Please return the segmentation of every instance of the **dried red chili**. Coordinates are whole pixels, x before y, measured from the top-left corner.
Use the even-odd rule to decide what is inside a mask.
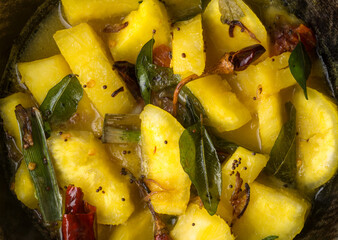
[[[81,189],[71,185],[69,185],[66,191],[65,204],[65,213],[63,217],[62,226],[62,232],[64,240],[95,240],[95,223],[96,207],[93,206],[82,200],[84,195]]]
[[[155,64],[162,67],[170,67],[171,57],[171,51],[170,47],[163,44],[153,49],[153,58],[154,64]]]

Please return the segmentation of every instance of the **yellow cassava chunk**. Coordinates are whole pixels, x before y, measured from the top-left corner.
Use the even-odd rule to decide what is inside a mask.
[[[179,215],[183,214],[187,206],[190,195],[190,187],[191,183],[188,176],[184,171],[181,165],[180,160],[179,140],[184,129],[178,121],[170,114],[166,111],[152,105],[147,104],[140,116],[141,120],[141,143],[143,166],[147,180],[146,182],[152,193],[151,197],[151,201],[156,212],[163,214],[174,215]]]
[[[83,23],[72,28],[58,31],[54,36],[54,38],[62,54],[68,63],[74,74],[79,75],[79,80],[85,87],[84,89],[90,99],[95,106],[99,113],[103,116],[107,113],[111,113],[118,114],[127,113],[132,110],[135,104],[135,101],[125,84],[116,71],[113,70],[102,42],[92,28],[87,23]],[[123,87],[123,91],[112,97],[112,93]]]
[[[208,124],[214,127],[220,132],[228,131],[236,129],[242,126],[251,120],[251,116],[250,113],[243,104],[239,101],[234,93],[230,92],[230,88],[229,84],[218,75],[211,75],[206,77],[198,79],[187,84],[188,87],[201,103],[205,109],[208,119]]]
[[[270,96],[277,93],[281,90],[296,84],[296,80],[293,77],[288,66],[288,60],[291,52],[285,52],[280,55],[265,59],[264,61],[255,65],[250,65],[246,70],[242,71],[236,72],[236,75],[232,75],[227,79],[240,100],[253,112],[257,110],[257,99],[262,95]]]
[[[267,33],[265,28],[258,18],[248,6],[241,0],[232,0],[242,11],[244,15],[239,19],[234,19],[240,21],[243,25],[253,33],[259,41],[254,39],[245,31],[241,32],[241,27],[235,26],[233,33],[234,37],[230,37],[229,32],[229,25],[221,23],[221,14],[219,10],[219,0],[212,0],[208,5],[203,15],[203,23],[208,48],[206,49],[211,50],[211,55],[216,61],[226,52],[237,51],[248,46],[256,44],[261,44],[268,51],[268,38]]]
[[[21,75],[21,81],[27,86],[29,90],[32,94],[39,105],[41,105],[47,94],[49,90],[62,80],[66,76],[72,73],[67,63],[61,55],[56,55],[51,57],[31,62],[18,63],[18,69]]]
[[[103,144],[93,136],[92,132],[78,131],[65,132],[61,135],[54,131],[48,141],[49,148],[53,159],[54,168],[59,185],[62,187],[72,184],[77,187],[81,187],[84,193],[84,200],[97,207],[97,219],[98,223],[103,224],[117,225],[126,222],[129,217],[133,212],[134,208],[130,194],[129,181],[120,174],[121,169],[113,164],[108,155]],[[101,187],[101,191],[95,191]]]
[[[124,20],[124,22],[128,22],[128,26],[117,33],[111,34],[109,38],[109,47],[115,61],[127,61],[134,64],[140,51],[144,44],[150,40],[154,35],[155,43],[154,48],[162,44],[169,46],[170,40],[170,24],[164,4],[157,0],[144,0],[140,5],[138,10],[130,13]]]
[[[298,168],[297,181],[300,187],[310,190],[317,188],[333,177],[337,170],[338,162],[338,113],[337,106],[321,93],[311,88],[307,88],[308,100],[306,100],[302,89],[298,88],[292,101],[297,111],[296,118],[296,125],[298,134],[296,138],[297,144],[297,166]]]
[[[221,200],[218,207],[217,213],[225,219],[229,224],[232,220],[232,207],[230,203],[230,199],[235,187],[236,183],[236,173],[239,172],[240,176],[243,180],[243,187],[245,183],[251,184],[255,180],[267,163],[269,158],[268,156],[261,154],[255,153],[244,148],[238,147],[231,157],[222,165],[222,191]]]
[[[32,209],[37,209],[38,207],[38,200],[35,196],[35,188],[33,182],[26,164],[25,161],[22,161],[15,175],[14,192],[15,192],[18,199],[19,200],[26,206]]]
[[[174,228],[170,233],[173,240],[232,240],[236,239],[232,236],[230,228],[225,222],[224,220],[217,215],[210,216],[204,207],[200,208],[199,204],[191,203],[186,210],[185,214],[180,216]]]
[[[57,84],[66,76],[71,73],[69,66],[65,60],[62,55],[56,55],[51,57],[43,59],[30,62],[24,62],[18,64],[18,69],[21,75],[21,80],[28,88],[36,100],[39,105],[41,105],[45,98],[49,90]],[[101,127],[94,124],[101,121],[97,118],[95,110],[91,106],[91,102],[88,98],[87,94],[84,92],[83,96],[78,105],[76,114],[76,118],[72,118],[76,125],[76,129],[81,130],[92,130],[97,133],[101,132]]]
[[[270,96],[266,96],[262,95],[258,100],[259,101],[258,106],[259,130],[260,137],[261,141],[262,151],[269,154],[278,136],[283,124],[282,107],[282,103],[280,95],[278,93]]]
[[[153,223],[152,216],[149,210],[147,209],[141,211],[136,213],[136,212],[129,218],[127,222],[116,227],[116,228],[109,238],[111,240],[136,240],[134,239],[141,240],[150,240],[154,238],[153,227]]]
[[[291,240],[302,230],[307,215],[310,208],[310,203],[291,190],[284,188],[275,188],[269,187],[255,181],[250,186],[250,201],[244,213],[240,218],[236,220],[232,229],[234,234],[238,240],[260,240],[268,236],[274,235],[278,236],[278,239],[285,240]]]
[[[137,9],[139,4],[139,0],[94,0],[96,1],[90,0],[62,0],[62,5],[67,19],[70,24],[73,25],[93,19],[101,19],[123,15],[127,14],[132,11]]]
[[[180,74],[183,78],[193,74],[201,75],[203,73],[205,66],[205,60],[204,45],[202,29],[201,15],[200,14],[195,17],[189,20],[176,23],[173,29],[172,54],[172,64],[173,70],[175,74]]]
[[[20,104],[24,107],[26,108],[34,106],[33,100],[32,100],[31,96],[25,93],[23,93],[19,92],[6,97],[2,99],[0,99],[0,113],[2,120],[3,118],[4,129],[9,135],[13,137],[15,141],[18,148],[20,149],[22,148],[21,144],[21,140],[20,133],[15,113],[15,107]]]

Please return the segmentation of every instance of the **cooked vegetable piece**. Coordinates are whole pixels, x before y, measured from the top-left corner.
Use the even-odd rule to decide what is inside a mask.
[[[327,182],[336,172],[338,164],[338,115],[337,106],[321,93],[320,93],[313,89],[307,88],[309,101],[305,99],[302,90],[298,88],[292,101],[297,111],[296,119],[297,137],[297,169],[298,167],[297,181],[299,186],[307,190],[312,190]]]
[[[32,99],[28,94],[19,92],[11,95],[2,99],[0,99],[0,111],[1,117],[3,121],[4,126],[4,130],[11,136],[13,137],[16,143],[17,147],[21,150],[21,141],[20,132],[15,113],[15,107],[20,104],[24,107],[27,108],[31,107],[35,104],[34,103]]]
[[[284,188],[276,188],[268,187],[256,181],[250,184],[250,202],[246,210],[241,218],[234,222],[233,231],[238,240],[260,240],[266,237],[266,236],[275,235],[279,236],[279,239],[292,239],[300,232],[304,225],[305,220],[311,205],[308,201],[304,199],[292,190]]]
[[[190,195],[190,187],[191,183],[188,176],[184,171],[180,163],[179,143],[179,139],[184,129],[177,121],[174,117],[167,112],[155,106],[148,104],[144,109],[140,116],[141,120],[141,140],[142,156],[144,172],[146,177],[145,182],[151,191],[150,196],[151,202],[156,212],[164,214],[175,215],[183,214],[187,206]]]
[[[74,0],[62,0],[63,9],[67,18],[68,22],[73,25],[93,19],[102,19],[111,17],[115,17],[127,14],[132,11],[137,9],[139,4],[139,0],[122,0],[124,1],[116,0],[98,0],[94,1],[90,0],[80,0],[82,1]]]
[[[15,175],[14,190],[18,199],[19,200],[26,206],[32,209],[38,209],[38,199],[37,199],[35,190],[33,182],[26,164],[24,161],[22,161]]]
[[[18,69],[21,75],[21,79],[23,83],[27,86],[29,90],[32,94],[39,105],[41,105],[47,94],[50,89],[60,82],[63,78],[71,73],[69,66],[65,60],[62,55],[56,55],[51,57],[31,62],[24,62],[18,64]],[[73,120],[76,124],[76,129],[81,130],[85,130],[89,131],[92,130],[97,133],[100,133],[102,128],[100,119],[98,119],[96,111],[91,106],[91,102],[88,98],[87,94],[84,91],[82,98],[78,104],[76,115],[76,119],[73,118]]]
[[[48,142],[54,161],[55,170],[60,186],[67,186],[70,184],[80,187],[84,193],[84,200],[97,207],[97,219],[98,223],[103,224],[117,225],[125,222],[132,213],[134,208],[130,194],[129,184],[128,179],[120,175],[120,170],[109,158],[104,147],[100,141],[96,139],[92,133],[83,131],[71,131],[60,134],[57,132],[53,132]]]
[[[34,107],[27,109],[23,108],[21,104],[15,107],[15,113],[20,130],[23,157],[33,181],[35,190],[39,201],[39,205],[41,214],[45,223],[50,224],[61,220],[62,216],[62,198],[60,194],[58,184],[55,175],[53,166],[51,161],[45,136],[42,117],[38,109]]]
[[[109,152],[113,157],[113,161],[117,163],[118,165],[127,169],[136,177],[140,177],[141,175],[141,153],[140,146],[136,143],[127,143],[125,144],[108,144],[108,148]]]
[[[79,79],[84,88],[89,98],[93,103],[98,111],[103,116],[107,113],[112,113],[117,114],[130,112],[135,104],[135,100],[116,71],[112,70],[112,65],[108,57],[102,42],[91,27],[85,23],[81,24],[69,29],[61,30],[55,33],[54,38],[62,54],[65,58],[73,72],[75,74],[79,75]],[[118,89],[122,89],[122,91],[114,95]]]
[[[215,128],[220,132],[228,131],[236,129],[242,126],[252,119],[249,112],[246,108],[237,98],[235,94],[230,91],[231,88],[227,82],[227,81],[221,79],[221,77],[217,75],[211,75],[206,77],[198,79],[194,81],[187,84],[188,87],[201,103],[203,106],[208,118],[206,121],[207,124]],[[212,98],[209,96],[213,96]]]
[[[235,188],[236,182],[236,173],[239,172],[240,173],[240,177],[243,181],[243,187],[247,182],[251,187],[251,184],[257,177],[268,161],[268,156],[250,151],[242,147],[238,147],[237,149],[227,161],[223,163],[222,168],[222,194],[217,213],[229,223],[231,223],[233,216],[233,209],[230,202],[231,197]]]
[[[180,161],[184,171],[188,174],[191,181],[193,183],[204,206],[210,215],[214,215],[216,213],[221,193],[222,184],[221,173],[221,167],[217,152],[205,127],[203,125],[201,118],[197,123],[184,130],[179,140],[180,156]]]
[[[233,90],[237,95],[239,99],[242,102],[253,112],[256,112],[258,103],[257,99],[262,95],[270,96],[277,93],[281,90],[290,86],[296,84],[296,82],[292,75],[288,66],[288,60],[290,55],[289,51],[282,54],[274,57],[265,59],[264,61],[256,65],[250,65],[246,70],[238,72],[236,75],[232,75],[227,78]]]
[[[226,52],[237,51],[245,47],[256,44],[260,43],[266,49],[268,49],[267,33],[264,27],[258,18],[246,4],[241,0],[234,0],[235,4],[243,11],[244,15],[238,19],[234,19],[241,22],[260,42],[259,42],[250,36],[247,31],[241,31],[241,27],[235,26],[233,33],[233,37],[230,37],[229,30],[230,25],[221,23],[221,14],[219,8],[219,0],[212,0],[208,5],[203,15],[203,22],[208,49],[207,47],[208,54],[206,55],[209,56],[211,62],[213,62],[218,59]],[[263,59],[267,54],[260,58]]]
[[[95,236],[96,228],[96,224],[95,220],[96,216],[96,207],[89,204],[83,200],[84,194],[80,188],[70,185],[67,188],[65,198],[65,213],[62,220],[62,232],[63,240],[67,240],[80,239],[85,237],[88,240],[94,240],[98,237]]]
[[[231,240],[235,239],[231,232],[230,228],[223,219],[216,215],[210,216],[206,210],[202,206],[202,209],[198,204],[190,203],[185,213],[179,217],[177,222],[173,230],[171,231],[170,236],[175,240]]]
[[[82,99],[83,94],[83,90],[81,85],[75,75],[69,74],[63,78],[60,82],[51,89],[49,91],[45,99],[41,105],[40,110],[45,120],[49,122],[58,124],[63,123],[70,119],[75,112],[76,112],[79,101]]]
[[[117,33],[111,34],[109,38],[109,47],[115,61],[127,61],[134,64],[142,46],[154,36],[155,42],[155,47],[156,47],[162,44],[169,45],[170,41],[170,24],[164,4],[157,0],[144,0],[140,5],[138,10],[130,13],[124,20],[124,22],[128,22],[128,26]]]
[[[147,209],[141,211],[136,213],[136,212],[129,218],[127,222],[116,227],[116,228],[110,236],[109,239],[112,240],[120,239],[121,240],[132,240],[136,239],[141,240],[148,240],[153,239],[154,234],[153,229],[153,223],[152,216],[149,210]]]
[[[181,22],[176,23],[173,28],[172,55],[172,66],[175,74],[180,74],[183,78],[193,74],[201,75],[203,73],[205,66],[205,57],[203,36],[202,29],[202,21],[200,14],[195,17],[189,20]]]
[[[258,98],[258,109],[257,109],[259,121],[259,133],[261,141],[262,151],[268,154],[271,150],[275,142],[282,127],[283,123],[282,107],[282,103],[280,95],[278,93],[270,96],[262,96]]]

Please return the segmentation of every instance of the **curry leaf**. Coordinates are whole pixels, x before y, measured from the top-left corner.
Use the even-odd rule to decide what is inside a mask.
[[[39,110],[35,108],[26,109],[19,105],[17,105],[15,111],[16,117],[19,125],[22,145],[22,150],[25,163],[28,167],[30,175],[32,178],[36,192],[37,197],[39,201],[39,208],[45,222],[50,223],[61,220],[62,216],[62,198],[60,194],[51,159],[49,153],[43,127],[43,121]]]
[[[310,58],[307,53],[305,47],[301,41],[299,41],[299,42],[291,54],[288,61],[290,70],[293,76],[297,82],[302,88],[304,92],[305,98],[308,99],[307,93],[306,82],[310,74],[311,70],[311,62]]]
[[[274,240],[280,237],[273,235],[270,236],[266,237],[263,239],[261,240]]]
[[[221,191],[221,167],[216,150],[213,145],[208,133],[200,121],[194,125],[186,129],[182,134],[179,141],[181,164],[185,172],[189,175],[190,179],[196,188],[204,206],[210,215],[216,214],[217,207],[220,199]]]
[[[279,178],[285,182],[292,184],[294,182],[296,174],[296,141],[295,143],[296,135],[296,110],[292,103],[288,102],[286,105],[286,109],[289,116],[288,120],[282,127],[278,136],[270,153],[270,159],[267,165],[267,171],[272,174]]]
[[[160,91],[168,87],[175,86],[181,81],[181,79],[180,75],[176,74],[173,73],[173,69],[171,68],[163,67],[153,64],[147,63],[146,68],[148,72],[150,88],[154,91]]]
[[[244,13],[235,0],[219,0],[219,10],[221,14],[221,22],[224,24],[228,24],[233,21],[235,20],[239,20],[240,18],[244,16]]]
[[[147,67],[147,64],[152,64],[153,62],[153,48],[155,41],[153,38],[147,42],[142,48],[137,58],[136,65],[136,75],[141,90],[141,94],[145,102],[145,104],[149,104],[151,99],[150,78]]]
[[[63,78],[59,83],[49,90],[47,95],[40,107],[40,110],[44,119],[52,123],[60,123],[66,121],[76,112],[79,101],[82,99],[83,94],[83,90],[81,85],[79,81],[75,75],[70,74]]]

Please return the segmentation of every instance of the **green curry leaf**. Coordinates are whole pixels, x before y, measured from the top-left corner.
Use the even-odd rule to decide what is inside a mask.
[[[233,21],[235,20],[239,20],[240,18],[244,16],[244,13],[235,0],[220,0],[218,1],[219,5],[219,10],[221,14],[221,22],[224,24],[228,24]]]
[[[274,240],[280,237],[273,235],[270,236],[266,237],[263,239],[261,240]]]
[[[291,184],[294,182],[296,174],[296,120],[296,110],[292,103],[286,103],[286,108],[289,118],[287,122],[283,125],[277,138],[271,150],[270,155],[270,159],[267,164],[266,169],[269,173],[274,175],[279,178],[283,181]]]
[[[302,88],[304,92],[305,98],[308,99],[307,93],[306,82],[311,72],[311,62],[310,58],[307,53],[305,47],[301,41],[299,41],[299,42],[291,54],[288,61],[290,70],[293,76],[297,82]]]
[[[147,67],[148,64],[152,64],[153,62],[153,48],[155,41],[152,37],[144,46],[143,46],[137,58],[136,63],[136,75],[141,91],[142,98],[144,99],[145,103],[145,104],[149,104],[151,99],[150,78],[149,73]]]
[[[204,206],[210,215],[216,214],[217,207],[220,199],[221,191],[221,167],[216,150],[213,145],[208,133],[202,123],[198,122],[192,126],[187,128],[182,134],[179,141],[181,164],[185,172],[189,175],[190,179],[196,188]]]
[[[83,89],[79,81],[75,75],[70,74],[63,78],[59,83],[49,90],[46,97],[40,107],[40,110],[44,119],[50,122],[55,124],[60,123],[66,121],[76,112],[79,101],[82,99],[83,93]]]

